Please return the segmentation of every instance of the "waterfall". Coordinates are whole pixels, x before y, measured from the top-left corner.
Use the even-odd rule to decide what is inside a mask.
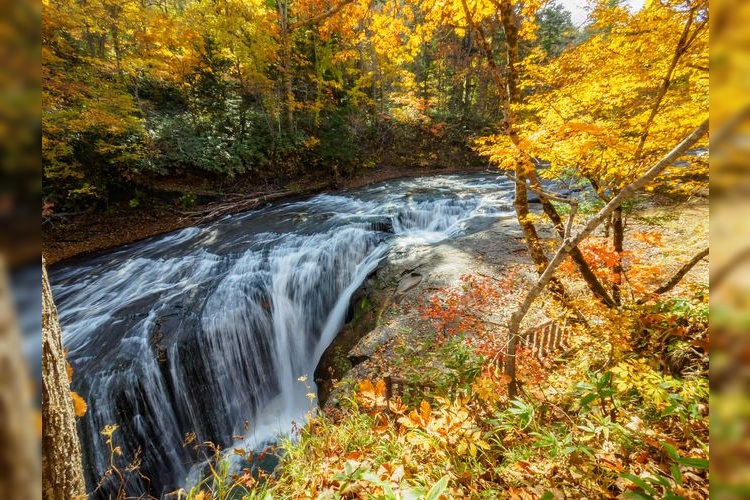
[[[130,496],[147,492],[157,497],[181,487],[197,458],[191,447],[182,446],[186,433],[195,433],[198,441],[211,441],[225,448],[233,443],[233,436],[245,434],[245,445],[258,448],[290,430],[293,421],[301,423],[310,407],[306,386],[297,380],[304,375],[311,384],[317,361],[343,325],[351,296],[393,246],[427,245],[466,231],[470,221],[510,213],[510,183],[493,175],[445,176],[389,182],[359,190],[318,196],[229,217],[205,226],[193,227],[54,268],[51,277],[74,376],[73,388],[87,399],[89,410],[79,425],[90,492],[109,467],[110,452],[100,432],[108,423],[120,426],[113,438],[127,461],[139,454],[142,472],[150,481],[132,477],[126,487]],[[110,479],[97,493],[104,498],[116,485]]]

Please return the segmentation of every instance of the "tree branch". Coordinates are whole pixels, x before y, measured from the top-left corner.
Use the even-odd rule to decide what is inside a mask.
[[[527,293],[524,299],[511,317],[509,328],[508,356],[506,358],[505,374],[515,374],[515,355],[519,334],[520,324],[535,300],[551,280],[556,270],[574,248],[592,233],[614,210],[653,180],[665,169],[672,164],[700,139],[708,130],[708,119],[701,124],[697,127],[671,151],[655,164],[642,176],[633,182],[627,185],[581,229],[575,237],[568,238],[564,241],[535,284]],[[510,379],[509,392],[512,398],[517,392],[517,384],[515,379]]]
[[[546,191],[542,189],[537,187],[533,185],[527,185],[527,188],[534,193],[541,197],[545,197],[552,200],[568,204],[578,203],[574,199],[570,198],[566,198]],[[505,174],[508,178],[516,183],[522,182],[514,176],[508,170]]]
[[[706,248],[694,256],[691,260],[686,263],[665,283],[653,291],[650,295],[653,296],[664,294],[674,288],[682,279],[696,264],[709,255],[709,247]],[[637,303],[642,304],[646,299],[640,299]]]
[[[291,32],[301,27],[308,26],[316,23],[334,15],[341,11],[344,7],[353,2],[355,0],[343,0],[327,11],[321,13],[305,20],[296,22],[292,24],[288,27],[288,31]]]
[[[535,172],[533,172],[530,178],[530,184],[529,188],[540,197],[543,209],[552,222],[560,238],[565,240],[571,237],[574,218],[578,208],[578,202],[573,198],[565,198],[552,195],[542,190],[540,182]],[[580,250],[576,247],[570,253],[582,277],[593,294],[608,307],[615,307],[616,303],[608,293],[588,263]],[[571,212],[568,219],[567,224],[564,224],[560,216],[554,207],[547,198],[554,199],[571,205]],[[505,174],[517,183],[520,181],[509,173]]]

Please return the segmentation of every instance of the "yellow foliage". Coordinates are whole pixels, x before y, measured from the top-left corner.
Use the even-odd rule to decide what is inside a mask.
[[[520,66],[522,85],[529,93],[516,115],[524,118],[517,125],[522,136],[512,145],[507,137],[489,136],[477,142],[477,150],[502,169],[510,169],[521,153],[550,161],[547,177],[554,178],[573,176],[591,178],[604,190],[617,190],[640,175],[708,116],[708,54],[707,1],[693,0],[680,7],[656,2],[634,14],[622,7],[599,3],[592,13],[595,22],[590,39],[565,51],[557,59],[542,65],[531,59]],[[676,178],[692,175],[704,180],[687,186],[681,181],[674,182],[674,187],[697,189],[707,181],[706,173],[688,166],[674,168],[670,174]],[[661,92],[667,78],[666,91]],[[523,151],[514,152],[514,145]]]
[[[398,419],[398,423],[406,429],[405,439],[427,451],[431,449],[454,452],[460,455],[469,454],[473,457],[477,455],[478,449],[489,449],[489,444],[482,439],[482,433],[467,406],[468,396],[460,396],[453,402],[443,398],[436,398],[440,405],[434,412],[429,404],[423,399],[418,410],[413,410]]]

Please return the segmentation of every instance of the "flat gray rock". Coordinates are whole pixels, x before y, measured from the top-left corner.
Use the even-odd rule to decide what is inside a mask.
[[[416,272],[412,272],[401,279],[398,285],[395,293],[398,295],[404,294],[416,286],[423,281],[423,275]]]
[[[359,341],[359,343],[348,353],[347,358],[355,365],[363,362],[371,357],[387,342],[392,338],[395,332],[394,329],[386,326],[382,326],[372,331]]]

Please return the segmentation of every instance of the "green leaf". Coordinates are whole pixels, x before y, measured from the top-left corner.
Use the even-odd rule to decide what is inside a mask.
[[[554,495],[548,490],[546,490],[542,495],[540,500],[554,500]]]
[[[599,390],[599,397],[610,397],[616,394],[617,391],[615,389],[606,387],[608,388],[603,388]]]
[[[667,453],[669,457],[676,461],[679,461],[680,457],[678,453],[675,448],[671,445],[667,443],[662,443],[662,445]]]
[[[657,475],[655,476],[650,476],[646,478],[646,482],[647,481],[653,484],[658,485],[665,486],[663,487],[668,488],[670,485],[669,479],[661,475]]]
[[[449,477],[450,476],[446,475],[441,478],[427,493],[426,498],[428,500],[437,500],[447,488]]]
[[[653,500],[655,499],[651,495],[647,495],[643,493],[635,491],[626,491],[620,496],[623,498],[632,498],[642,500]]]
[[[363,473],[361,479],[370,482],[379,486],[380,486],[384,483],[383,482],[375,473],[371,471],[366,471],[368,472]]]
[[[678,410],[679,406],[679,404],[672,404],[674,405],[668,407],[662,412],[661,416],[664,417],[668,416],[674,413]]]
[[[681,472],[678,465],[676,464],[671,464],[671,469],[672,477],[677,484],[681,486],[682,486],[683,482],[683,480]]]
[[[576,384],[575,388],[580,391],[589,391],[594,390],[594,386],[585,382],[580,382]]]
[[[579,404],[581,407],[585,407],[589,405],[592,402],[597,399],[598,395],[592,393],[584,396],[580,399]]]
[[[681,465],[702,469],[709,469],[709,460],[700,458],[681,457],[676,461]]]
[[[650,485],[645,481],[639,477],[633,474],[625,473],[620,476],[629,480],[639,487],[645,491],[650,494],[656,494],[656,490]]]

